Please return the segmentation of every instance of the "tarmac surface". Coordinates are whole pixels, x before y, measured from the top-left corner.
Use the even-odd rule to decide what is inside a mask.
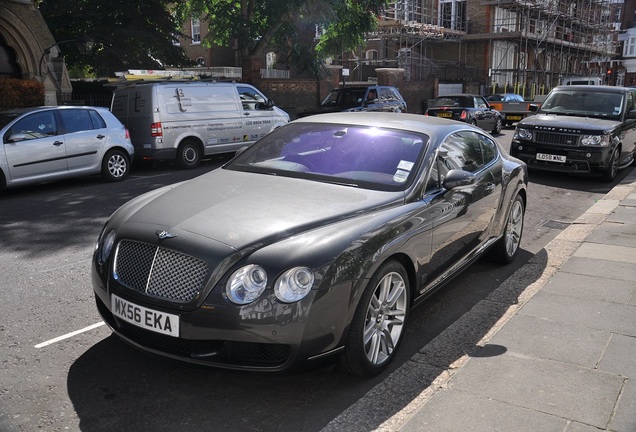
[[[593,432],[603,431],[636,432],[636,169],[499,287],[398,369],[328,424],[322,431],[385,431],[414,432],[418,431]]]

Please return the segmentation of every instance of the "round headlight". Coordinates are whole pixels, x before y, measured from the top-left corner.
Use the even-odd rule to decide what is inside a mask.
[[[515,132],[515,134],[519,139],[528,140],[532,140],[532,131],[527,129],[522,128],[518,128]]]
[[[265,289],[267,282],[267,276],[265,271],[262,267],[252,264],[243,267],[234,272],[226,284],[226,294],[231,301],[237,304],[246,304],[251,302],[258,298]]]
[[[111,230],[104,236],[103,236],[98,245],[98,261],[100,265],[105,263],[109,256],[112,251],[114,244],[116,236],[115,230]]]
[[[276,282],[274,288],[274,293],[279,300],[286,303],[291,303],[303,299],[310,291],[314,282],[314,275],[312,271],[305,267],[297,267],[286,271]]]

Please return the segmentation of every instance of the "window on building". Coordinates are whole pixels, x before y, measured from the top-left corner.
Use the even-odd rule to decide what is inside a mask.
[[[272,52],[268,52],[266,55],[266,69],[274,69],[274,67],[276,63],[276,53]]]
[[[626,57],[636,57],[636,35],[633,35],[633,36],[626,40],[625,39],[624,45],[623,56]]]
[[[440,13],[440,22],[442,27],[462,31],[466,31],[466,0],[440,0],[440,5],[439,9]]]
[[[201,42],[200,23],[200,19],[198,18],[192,18],[191,21],[191,39],[193,44],[200,44]]]
[[[368,60],[376,60],[379,58],[377,50],[367,50],[365,54],[365,58]]]

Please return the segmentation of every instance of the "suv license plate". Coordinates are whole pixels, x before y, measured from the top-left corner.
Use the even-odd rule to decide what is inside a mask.
[[[537,153],[536,155],[536,159],[542,161],[565,163],[566,161],[566,156]]]
[[[127,301],[113,294],[111,297],[111,313],[121,319],[139,327],[155,332],[170,335],[168,336],[179,337],[179,316],[174,314],[170,314],[143,307]]]

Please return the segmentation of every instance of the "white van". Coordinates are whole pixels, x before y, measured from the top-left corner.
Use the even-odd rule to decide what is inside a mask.
[[[604,80],[600,77],[594,76],[567,76],[565,77],[561,77],[559,81],[560,85],[602,85]]]
[[[137,160],[176,160],[181,168],[193,168],[198,165],[202,158],[214,154],[232,152],[252,143],[273,130],[289,122],[289,115],[277,107],[253,86],[241,83],[205,82],[173,82],[129,83],[116,86],[110,111],[129,129]]]

